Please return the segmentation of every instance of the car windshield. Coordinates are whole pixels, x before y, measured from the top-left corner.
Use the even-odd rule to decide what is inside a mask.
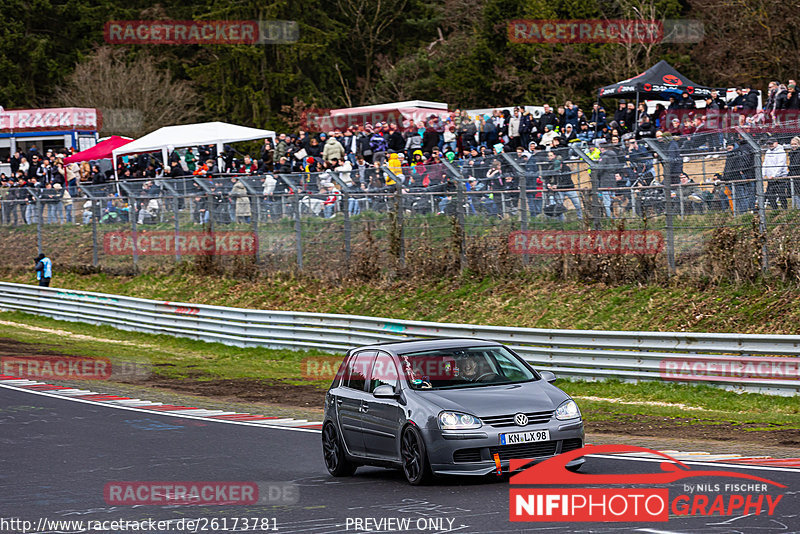
[[[480,347],[437,350],[403,354],[399,355],[404,374],[412,390],[451,389],[515,383],[529,381],[538,377],[513,354],[502,346],[485,346]]]

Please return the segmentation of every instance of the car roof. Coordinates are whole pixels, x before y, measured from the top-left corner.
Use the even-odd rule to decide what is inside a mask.
[[[430,350],[474,347],[479,346],[496,346],[501,344],[493,341],[475,338],[412,338],[375,344],[359,347],[358,350],[371,349],[373,348],[391,352],[395,354],[400,354]]]

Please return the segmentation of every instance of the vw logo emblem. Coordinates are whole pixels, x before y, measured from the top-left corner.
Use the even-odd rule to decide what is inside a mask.
[[[528,423],[528,418],[525,414],[521,413],[517,413],[514,417],[514,421],[516,425],[521,426],[526,426]]]

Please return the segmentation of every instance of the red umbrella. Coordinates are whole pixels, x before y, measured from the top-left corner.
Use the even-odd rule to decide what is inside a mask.
[[[111,137],[97,144],[91,148],[75,154],[64,159],[65,163],[79,162],[111,158],[112,156],[112,151],[133,141],[133,139],[119,136],[111,136]]]

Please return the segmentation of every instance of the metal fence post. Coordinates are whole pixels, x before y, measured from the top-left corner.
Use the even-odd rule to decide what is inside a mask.
[[[259,233],[260,202],[260,198],[257,194],[252,197],[248,195],[247,197],[252,207],[252,201],[254,198],[256,205],[255,216],[251,215],[251,227],[255,238],[254,257],[254,261],[257,265],[259,261],[260,244]]]
[[[131,222],[133,246],[132,255],[133,260],[134,272],[138,271],[138,258],[137,235],[137,216],[138,211],[135,197],[131,196],[129,199],[129,214],[131,214]]]
[[[97,198],[91,198],[92,222],[92,229],[93,251],[93,266],[97,266],[99,264],[98,253],[98,241],[97,224],[100,212]]]
[[[288,187],[292,194],[291,199],[293,210],[295,233],[296,261],[297,267],[299,271],[303,271],[303,257],[302,234],[301,212],[300,193],[299,186],[292,181],[287,175],[277,175]]]
[[[43,254],[42,233],[43,204],[44,203],[35,195],[35,210],[37,214],[37,242],[38,254]]]
[[[385,164],[382,169],[395,183],[395,190],[394,199],[395,203],[394,222],[392,230],[392,239],[397,239],[397,248],[396,252],[397,256],[398,264],[401,268],[405,268],[405,249],[404,226],[404,216],[403,197],[402,184],[400,178],[391,171]]]
[[[208,216],[208,228],[209,232],[213,233],[215,225],[216,209],[214,196],[210,193],[207,193],[206,212]]]
[[[527,184],[525,171],[513,157],[508,153],[503,152],[501,155],[511,166],[519,178],[520,202],[519,201],[520,213],[520,224],[521,230],[528,230],[528,219],[529,209],[527,195]],[[529,156],[534,158],[534,155]]]
[[[334,172],[332,174],[333,178],[340,186],[342,194],[342,200],[344,205],[343,210],[343,218],[344,244],[346,261],[349,263],[351,256],[351,224],[349,211],[350,199],[350,195],[349,186],[340,177],[338,173]]]
[[[753,150],[753,162],[756,179],[756,203],[758,214],[760,239],[762,243],[762,273],[766,275],[769,268],[769,264],[765,207],[765,196],[762,169],[761,148],[751,135],[743,129],[739,127],[737,131]]]
[[[459,267],[461,272],[463,273],[467,267],[466,248],[466,236],[465,213],[466,209],[465,190],[465,184],[460,180],[456,180],[456,218],[460,234],[459,247]]]
[[[674,235],[674,227],[672,203],[672,185],[670,176],[667,176],[664,181],[663,186],[665,198],[665,224],[667,236],[666,239],[669,274],[672,275],[676,274]],[[670,175],[672,174],[670,170]]]
[[[662,183],[665,201],[665,219],[666,239],[668,270],[670,277],[676,273],[674,234],[673,216],[672,209],[672,186],[670,176],[673,174],[671,169],[664,170],[663,165],[671,166],[672,165],[666,153],[656,140],[652,139],[643,139],[650,148],[655,151],[662,163]]]
[[[443,164],[456,183],[456,223],[459,234],[459,261],[460,271],[462,272],[468,267],[468,263],[466,253],[467,248],[466,233],[466,226],[464,213],[466,209],[465,204],[465,186],[459,170],[450,161],[444,161]]]
[[[294,206],[295,231],[296,247],[296,261],[298,270],[303,271],[303,258],[302,235],[301,212],[301,208],[299,196],[299,192],[296,191],[292,198]]]
[[[178,245],[178,240],[180,231],[179,210],[179,201],[177,196],[173,198],[174,227],[175,233],[175,262],[179,263],[181,259],[180,249]]]
[[[528,231],[528,224],[529,210],[527,194],[527,179],[525,171],[513,157],[508,153],[504,152],[500,154],[512,167],[519,177],[519,182],[520,200],[519,204],[520,210],[520,230],[524,231]],[[522,254],[522,260],[523,264],[527,265],[530,259],[528,254]],[[529,157],[535,157],[532,153]]]

